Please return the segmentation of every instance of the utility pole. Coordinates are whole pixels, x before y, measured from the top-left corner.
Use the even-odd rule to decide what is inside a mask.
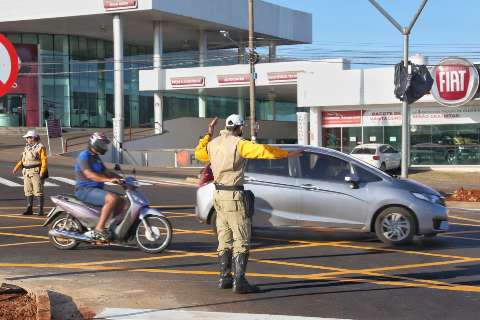
[[[410,72],[408,65],[409,45],[409,39],[410,33],[418,18],[425,6],[428,0],[423,0],[411,22],[408,27],[402,27],[380,4],[375,0],[369,0],[370,3],[383,15],[398,29],[403,36],[404,66],[406,69],[409,76]],[[405,100],[402,105],[402,143],[401,166],[401,176],[404,178],[408,178],[408,173],[410,153],[409,146],[410,148],[410,112],[407,101]]]
[[[249,53],[250,75],[250,120],[251,140],[256,143],[256,83],[255,85],[256,80],[255,65],[258,61],[258,55],[255,51],[254,42],[254,0],[248,0],[249,29]]]

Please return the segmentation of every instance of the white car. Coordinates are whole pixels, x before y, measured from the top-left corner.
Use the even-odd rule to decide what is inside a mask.
[[[350,155],[358,159],[368,163],[384,171],[388,170],[392,170],[400,168],[401,162],[401,154],[391,146],[387,144],[363,144],[354,148]]]

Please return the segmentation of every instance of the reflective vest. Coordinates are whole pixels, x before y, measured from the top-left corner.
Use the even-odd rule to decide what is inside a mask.
[[[237,144],[242,138],[235,136],[228,130],[222,130],[219,136],[208,143],[207,148],[215,183],[220,185],[229,186],[242,186],[244,182],[244,176],[246,160],[241,157],[237,149]]]

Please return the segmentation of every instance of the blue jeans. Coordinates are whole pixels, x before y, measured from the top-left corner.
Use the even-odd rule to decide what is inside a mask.
[[[105,196],[109,193],[113,193],[115,192],[105,190],[100,188],[86,187],[79,187],[81,188],[76,188],[75,193],[75,197],[81,201],[95,206],[103,206],[105,202]]]

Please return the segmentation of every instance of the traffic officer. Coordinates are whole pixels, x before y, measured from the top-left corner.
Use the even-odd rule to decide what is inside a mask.
[[[35,130],[30,130],[22,137],[26,139],[26,144],[22,155],[22,159],[17,163],[12,172],[14,176],[21,168],[24,179],[24,191],[27,201],[27,207],[23,215],[33,215],[33,199],[34,195],[38,200],[38,216],[44,216],[44,183],[48,173],[47,162],[47,156],[45,146],[40,142],[40,138]]]
[[[217,251],[219,256],[220,272],[219,288],[225,289],[232,288],[234,293],[250,293],[259,291],[258,287],[249,284],[245,278],[245,274],[248,260],[251,234],[251,219],[247,213],[244,188],[245,159],[278,159],[297,156],[303,153],[303,148],[290,152],[273,146],[258,144],[242,139],[244,125],[244,121],[239,115],[233,114],[226,119],[226,128],[220,132],[219,136],[212,140],[215,125],[218,119],[216,117],[209,125],[208,132],[199,142],[195,150],[195,157],[202,162],[210,162],[214,177],[215,188],[214,197],[214,207],[217,213],[216,224],[219,245]]]

